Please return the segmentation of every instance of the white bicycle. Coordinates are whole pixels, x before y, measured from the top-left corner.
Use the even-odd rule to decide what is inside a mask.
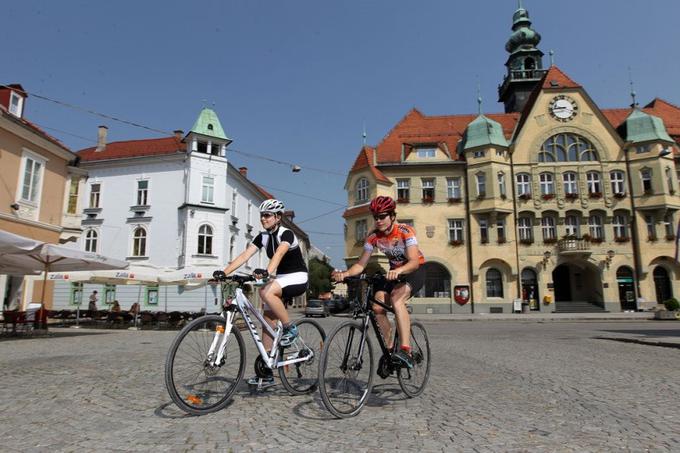
[[[279,345],[283,330],[281,322],[277,322],[276,329],[272,329],[243,293],[243,284],[256,280],[250,276],[232,276],[216,273],[216,278],[220,281],[223,297],[223,312],[219,315],[208,315],[195,319],[183,328],[174,339],[167,356],[165,367],[165,383],[171,398],[180,409],[194,415],[202,415],[220,410],[225,407],[243,379],[246,356],[245,344],[241,332],[234,324],[239,313],[245,322],[245,327],[250,333],[259,352],[255,365],[255,373],[260,378],[256,388],[261,390],[264,378],[277,368],[282,384],[291,395],[300,395],[313,392],[318,387],[318,367],[316,361],[320,355],[325,338],[325,333],[321,326],[314,321],[305,319],[295,321],[300,335],[290,345],[284,347]],[[251,318],[251,313],[273,338],[272,352],[267,353]]]

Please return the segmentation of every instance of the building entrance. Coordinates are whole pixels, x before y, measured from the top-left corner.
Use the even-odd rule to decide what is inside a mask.
[[[631,268],[622,265],[617,271],[616,275],[619,294],[619,299],[622,311],[629,310],[636,310],[637,308],[635,297],[634,281],[633,272]]]
[[[563,263],[556,267],[552,274],[554,289],[555,301],[564,303],[575,302],[582,303],[586,302],[592,304],[602,307],[604,305],[603,298],[602,280],[599,270],[595,267],[587,263]]]

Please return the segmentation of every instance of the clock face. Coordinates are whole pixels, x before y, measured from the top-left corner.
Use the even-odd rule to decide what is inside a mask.
[[[556,120],[565,122],[574,118],[577,112],[578,107],[575,101],[569,97],[564,95],[559,95],[552,99],[549,106],[550,113]]]

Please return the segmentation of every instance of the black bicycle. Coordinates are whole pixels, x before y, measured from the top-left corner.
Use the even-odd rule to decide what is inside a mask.
[[[410,369],[392,355],[401,347],[396,327],[392,348],[389,348],[377,322],[372,304],[378,304],[389,312],[394,313],[391,307],[374,299],[374,285],[385,279],[383,275],[378,274],[372,277],[362,276],[345,278],[344,283],[360,282],[358,303],[354,307],[353,319],[337,325],[327,337],[319,360],[319,388],[324,405],[335,417],[344,418],[357,415],[363,408],[371,392],[375,372],[384,379],[396,373],[401,388],[408,397],[415,397],[422,393],[429,379],[430,365],[430,345],[425,327],[418,321],[411,321],[410,332],[411,336],[410,341],[414,366]],[[373,326],[382,354],[376,365],[372,343],[369,337],[369,325]]]

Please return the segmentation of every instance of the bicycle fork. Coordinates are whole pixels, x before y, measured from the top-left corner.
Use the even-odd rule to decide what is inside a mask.
[[[233,326],[233,319],[235,315],[233,311],[226,312],[225,321],[225,325],[218,324],[215,329],[215,334],[208,352],[208,365],[213,366],[221,366],[229,337]]]
[[[341,368],[342,372],[347,372],[348,370],[355,371],[360,371],[363,364],[362,358],[366,342],[366,336],[368,333],[368,317],[365,317],[364,320],[360,338],[359,349],[357,353],[356,361],[349,366],[348,364],[350,357],[351,345],[353,344],[355,332],[356,329],[351,329],[347,340]]]

